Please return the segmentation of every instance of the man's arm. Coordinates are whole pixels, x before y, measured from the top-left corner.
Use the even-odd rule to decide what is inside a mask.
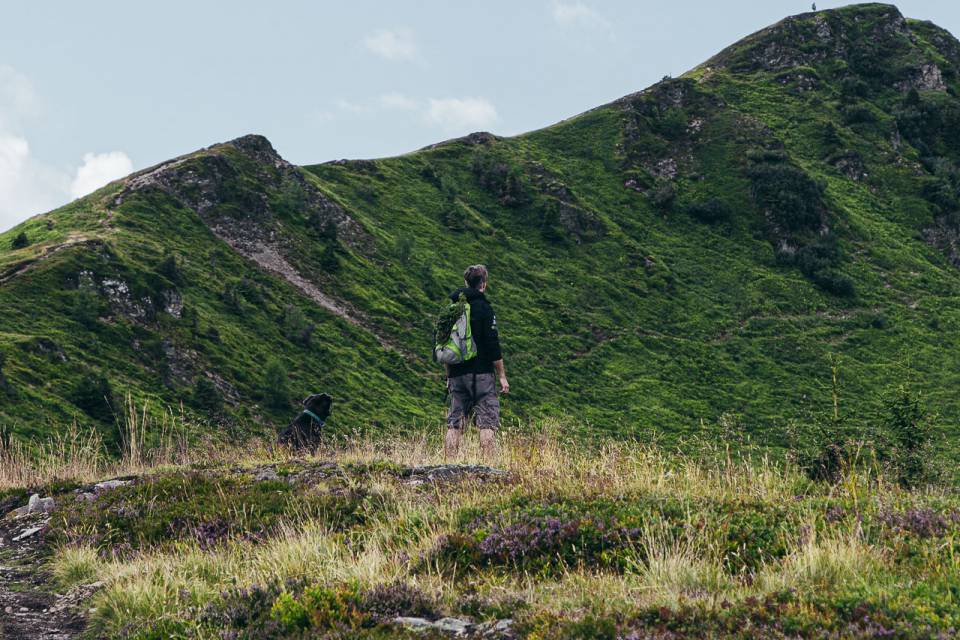
[[[501,388],[501,392],[504,394],[508,394],[510,389],[508,381],[505,372],[504,362],[502,358],[493,362],[493,365],[498,376]]]
[[[488,355],[493,360],[493,364],[500,383],[501,392],[505,394],[509,393],[509,384],[507,379],[499,341],[499,335],[495,315],[491,306],[486,304],[487,314],[483,321],[483,338]]]

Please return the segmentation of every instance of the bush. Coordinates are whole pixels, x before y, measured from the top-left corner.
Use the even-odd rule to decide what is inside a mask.
[[[301,183],[297,179],[287,178],[284,181],[275,199],[275,207],[281,215],[292,216],[297,214],[305,208],[308,200],[306,191]]]
[[[901,386],[884,400],[885,412],[883,426],[891,446],[890,459],[899,483],[906,488],[912,488],[937,480],[936,454],[940,433],[922,404],[920,396],[911,392],[907,387]]]
[[[528,179],[521,167],[515,164],[504,154],[480,148],[473,155],[472,170],[482,188],[492,193],[506,207],[517,207],[527,204],[533,200]]]
[[[853,298],[856,294],[856,287],[854,282],[851,278],[833,270],[821,271],[813,274],[812,278],[815,284],[828,293],[840,297]]]
[[[789,426],[787,434],[793,461],[812,480],[831,482],[838,482],[844,473],[852,468],[857,462],[858,443],[862,443],[852,427],[846,420],[840,417],[817,418],[801,423],[795,423]]]
[[[688,121],[686,114],[683,109],[676,107],[671,107],[658,113],[656,118],[652,118],[650,122],[652,131],[670,140],[674,140],[680,137],[687,131]]]
[[[104,306],[96,283],[92,276],[85,272],[80,275],[77,289],[72,300],[71,316],[78,322],[88,329],[96,329],[97,323]]]
[[[669,180],[659,179],[652,190],[649,193],[651,203],[656,207],[662,210],[669,210],[672,206],[677,194],[677,190],[675,184]]]
[[[27,247],[30,243],[29,239],[25,232],[21,231],[20,233],[15,236],[11,242],[11,248],[16,250]]]
[[[780,162],[775,163],[763,162],[753,164],[747,172],[752,184],[752,195],[759,208],[765,212],[773,224],[788,233],[795,234],[816,234],[824,222],[826,210],[822,200],[824,189],[801,169],[791,164]]]
[[[396,239],[394,251],[398,261],[405,266],[409,266],[415,246],[415,239],[413,235],[409,233],[403,233]]]
[[[280,360],[276,358],[271,358],[267,363],[264,369],[263,387],[264,391],[264,396],[269,407],[279,410],[284,409],[289,409],[291,392],[290,392],[287,372],[286,368]]]
[[[708,224],[716,224],[729,220],[731,213],[729,208],[723,201],[716,198],[713,198],[705,201],[693,203],[687,206],[686,211],[690,216],[699,221]]]
[[[288,305],[284,311],[282,319],[283,331],[286,338],[291,341],[304,347],[309,347],[311,343],[315,325],[307,320],[303,312],[299,307],[292,305]]]
[[[9,397],[15,397],[15,389],[9,381],[6,376],[4,369],[7,357],[7,352],[0,351],[0,399],[4,396]],[[0,444],[0,451],[4,448],[1,441]]]
[[[182,284],[183,279],[183,275],[180,268],[179,261],[173,253],[167,252],[162,260],[158,265],[156,269],[157,273],[165,278],[170,282],[176,285]]]
[[[839,481],[843,474],[860,463],[862,456],[866,454],[865,445],[873,447],[873,443],[862,430],[856,429],[840,412],[841,373],[839,364],[834,358],[831,362],[831,391],[832,407],[827,415],[815,415],[805,422],[788,425],[787,438],[793,460],[805,473],[810,479],[831,482]]]
[[[110,423],[114,422],[119,405],[109,380],[101,375],[84,375],[75,386],[71,395],[71,402],[93,419],[103,423]]]
[[[223,399],[215,384],[205,376],[201,376],[196,380],[192,395],[194,404],[198,407],[214,414],[219,413],[223,407]]]
[[[877,121],[877,117],[871,109],[864,105],[857,104],[847,106],[842,109],[841,114],[844,123],[848,125],[873,123]]]

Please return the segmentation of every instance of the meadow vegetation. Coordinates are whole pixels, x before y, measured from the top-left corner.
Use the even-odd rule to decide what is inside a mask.
[[[679,450],[633,441],[572,439],[565,424],[547,422],[504,429],[496,462],[510,476],[410,485],[408,468],[442,462],[439,432],[414,431],[329,438],[314,458],[303,458],[252,444],[244,449],[213,447],[190,459],[146,448],[109,468],[68,452],[56,466],[36,467],[31,459],[10,457],[42,492],[57,495],[58,505],[44,535],[53,551],[48,563],[62,590],[96,581],[104,583],[91,601],[90,636],[135,638],[184,638],[417,637],[392,621],[397,615],[438,618],[447,614],[475,621],[511,619],[520,638],[815,638],[947,638],[960,624],[958,543],[960,532],[960,497],[945,485],[905,485],[894,467],[876,465],[877,456],[848,457],[836,476],[827,481],[789,460],[771,459],[755,446],[731,447],[704,440]],[[138,480],[89,500],[73,489],[101,476],[135,470]],[[5,476],[3,496],[22,500],[25,491]],[[463,461],[473,462],[480,452],[468,448]]]

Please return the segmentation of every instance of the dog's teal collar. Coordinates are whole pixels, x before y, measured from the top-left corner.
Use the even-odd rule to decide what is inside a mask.
[[[324,424],[324,422],[318,415],[307,409],[303,409],[303,413],[309,416],[318,423],[322,425]]]

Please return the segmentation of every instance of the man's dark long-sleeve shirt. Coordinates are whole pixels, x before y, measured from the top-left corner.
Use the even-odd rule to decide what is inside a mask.
[[[455,377],[472,373],[494,373],[493,363],[502,358],[496,319],[493,309],[485,297],[483,293],[473,288],[466,287],[458,289],[450,294],[450,299],[456,303],[462,293],[471,307],[470,319],[471,331],[478,350],[477,356],[463,363],[449,366],[449,377]]]

